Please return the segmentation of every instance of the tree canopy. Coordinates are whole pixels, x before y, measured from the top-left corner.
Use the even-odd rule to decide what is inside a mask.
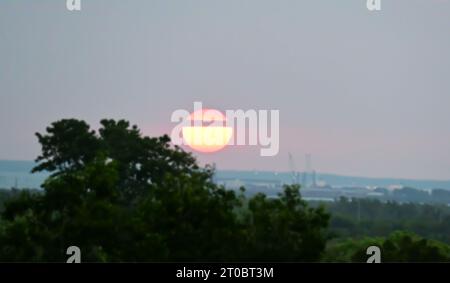
[[[325,248],[329,215],[321,208],[311,208],[302,200],[298,186],[286,186],[278,199],[270,199],[261,193],[249,199],[212,182],[213,168],[209,166],[201,168],[191,154],[170,145],[170,139],[166,136],[151,138],[143,136],[137,126],[131,126],[127,121],[102,120],[100,129],[94,132],[85,121],[69,119],[52,123],[43,134],[36,134],[43,150],[36,160],[38,164],[32,171],[47,171],[52,174],[43,185],[44,193],[38,194],[25,191],[6,203],[1,216],[0,229],[0,261],[64,261],[67,247],[74,245],[80,247],[84,261],[106,262],[117,261],[235,261],[249,260],[256,261],[318,261]]]
[[[288,261],[365,262],[367,258],[366,249],[373,244],[381,248],[381,262],[450,261],[450,245],[420,237],[429,234],[435,239],[448,242],[448,207],[439,206],[385,203],[369,200],[342,200],[326,206],[309,204],[302,200],[300,186],[287,184],[275,199],[262,194],[246,197],[244,188],[238,193],[213,183],[214,168],[210,166],[200,167],[193,155],[170,143],[168,136],[152,138],[143,136],[137,126],[131,126],[127,121],[102,120],[100,129],[95,131],[84,121],[68,119],[51,123],[44,133],[36,133],[42,149],[33,172],[47,171],[51,173],[40,192],[27,190],[0,191],[0,261],[64,262],[67,258],[66,249],[71,246],[80,247],[83,262],[226,261]],[[385,238],[379,237],[398,229],[414,231],[421,235],[397,231]],[[331,226],[329,230],[330,215],[327,211],[332,211]]]

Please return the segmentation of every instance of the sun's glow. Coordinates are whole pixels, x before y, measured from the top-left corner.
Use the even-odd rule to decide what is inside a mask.
[[[189,117],[189,119],[194,125],[182,128],[183,139],[186,144],[193,149],[200,152],[209,153],[216,152],[226,147],[232,137],[233,129],[225,125],[225,116],[219,111],[211,109],[205,109],[192,113]],[[212,125],[204,125],[210,123]]]

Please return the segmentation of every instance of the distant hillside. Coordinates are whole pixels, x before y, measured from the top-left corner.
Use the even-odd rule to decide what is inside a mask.
[[[400,185],[407,186],[419,189],[429,189],[438,188],[450,190],[450,181],[420,180],[397,179],[391,178],[371,178],[363,177],[343,176],[332,174],[327,174],[317,173],[317,179],[325,182],[333,186],[370,186],[387,187],[391,185]],[[10,188],[15,186],[16,182],[19,188],[39,188],[49,174],[32,174],[30,173],[35,164],[33,161],[10,161],[0,160],[0,188]],[[233,179],[250,180],[273,181],[284,183],[291,183],[292,179],[290,172],[281,172],[277,173],[265,171],[243,171],[221,170],[216,173],[216,179]]]
[[[429,189],[438,188],[450,190],[450,180],[445,181],[427,180],[414,180],[406,179],[384,178],[352,177],[354,176],[343,176],[332,174],[327,174],[317,173],[317,179],[325,182],[333,186],[343,187],[344,186],[359,186],[363,187],[368,186],[387,187],[393,185],[399,185],[411,187],[419,189]],[[282,183],[292,183],[292,177],[291,173],[285,172],[278,172],[278,173],[263,171],[241,171],[223,170],[217,172],[216,177],[218,179],[237,179],[269,181],[278,181]]]
[[[38,174],[31,174],[31,171],[35,164],[33,161],[10,161],[0,160],[0,188],[10,188],[14,187],[23,188],[39,188],[48,175],[40,173]]]

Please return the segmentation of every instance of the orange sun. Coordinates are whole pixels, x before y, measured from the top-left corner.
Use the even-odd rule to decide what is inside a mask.
[[[195,112],[191,113],[188,119],[191,123],[191,126],[185,127],[182,128],[183,140],[189,147],[197,151],[207,153],[217,152],[225,147],[231,139],[233,131],[231,127],[226,127],[226,118],[220,111],[213,109],[202,109]]]

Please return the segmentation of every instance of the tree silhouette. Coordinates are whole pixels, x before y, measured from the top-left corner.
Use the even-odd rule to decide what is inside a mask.
[[[138,128],[125,121],[102,120],[98,132],[92,131],[86,122],[72,119],[53,122],[44,134],[36,134],[42,147],[42,153],[37,159],[38,164],[33,171],[47,171],[52,174],[43,185],[44,193],[32,194],[26,191],[5,204],[0,229],[0,261],[65,261],[66,247],[77,246],[82,250],[82,261],[235,261],[249,260],[275,261],[318,261],[325,247],[328,216],[321,208],[310,208],[302,201],[298,186],[286,186],[278,199],[269,199],[260,194],[250,199],[212,183],[213,171],[211,167],[200,168],[197,164],[195,158],[178,147],[172,147],[167,136],[155,138],[143,137]]]
[[[366,262],[368,258],[366,251],[369,246],[376,246],[380,248],[381,252],[381,262],[448,262],[450,259],[450,247],[446,244],[441,242],[428,240],[410,232],[398,231],[393,233],[386,238],[374,238],[366,237],[359,239],[346,239],[338,243],[330,244],[322,261],[331,262]]]

